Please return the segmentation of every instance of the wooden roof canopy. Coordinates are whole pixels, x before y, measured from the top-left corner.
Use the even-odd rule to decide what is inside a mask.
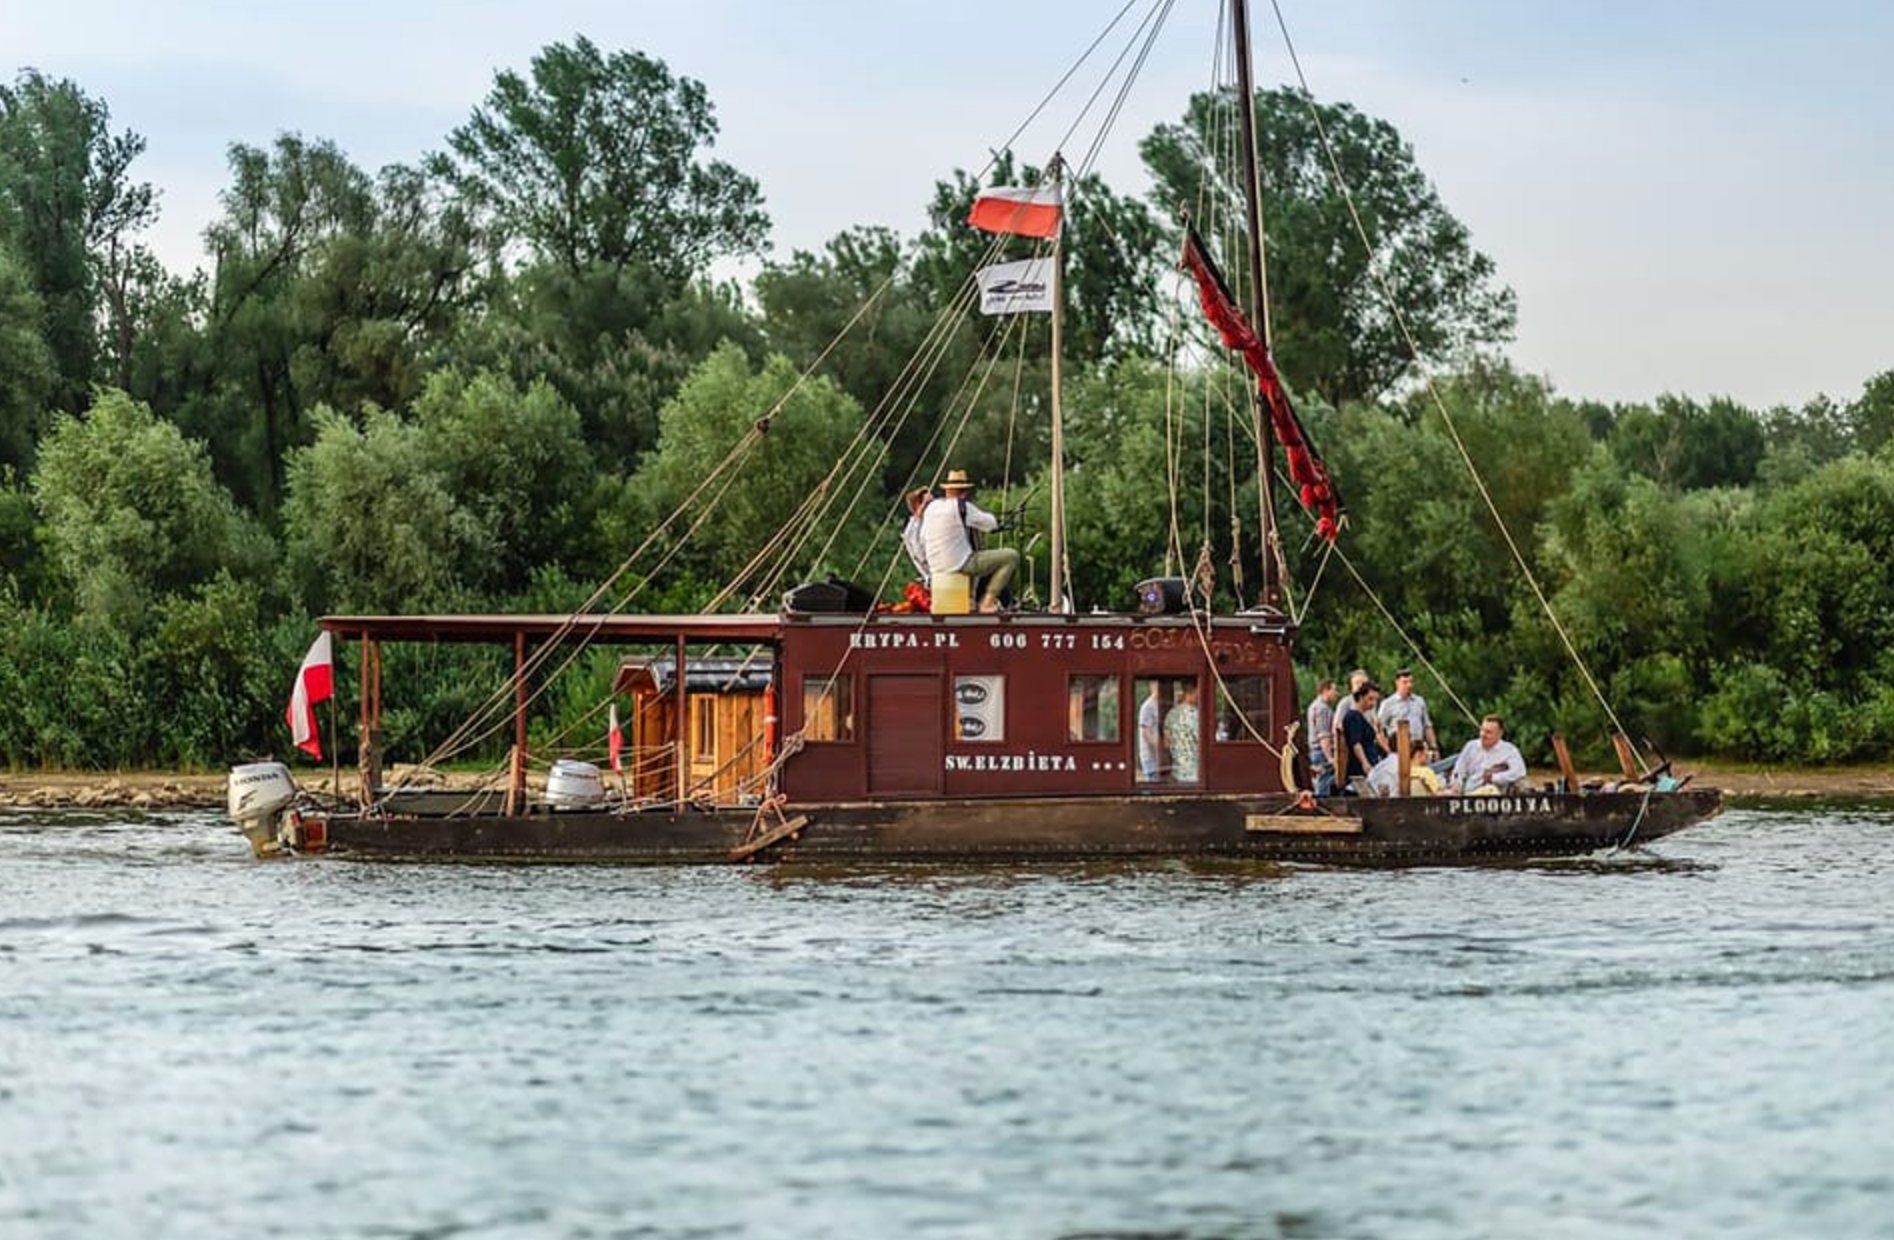
[[[533,641],[558,640],[562,643],[646,644],[660,642],[773,642],[779,635],[782,619],[774,614],[749,613],[720,615],[488,614],[433,615],[324,616],[318,626],[342,639],[459,643],[511,644],[521,636]]]

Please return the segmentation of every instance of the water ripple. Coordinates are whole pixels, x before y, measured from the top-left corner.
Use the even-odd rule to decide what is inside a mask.
[[[118,1238],[158,1234],[544,1237],[825,1236],[1057,1237],[1886,1236],[1894,1211],[1894,917],[1894,815],[1858,806],[1740,811],[1647,851],[1498,869],[1367,872],[1213,864],[955,870],[925,867],[651,870],[256,864],[215,815],[0,815],[0,1236]]]

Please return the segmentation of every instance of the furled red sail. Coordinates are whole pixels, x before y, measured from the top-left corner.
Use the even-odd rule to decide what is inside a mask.
[[[1181,268],[1189,272],[1197,284],[1206,317],[1217,330],[1225,346],[1241,354],[1258,379],[1259,392],[1268,411],[1275,437],[1284,448],[1289,476],[1297,486],[1302,507],[1316,517],[1318,535],[1332,543],[1338,535],[1342,504],[1323,461],[1316,453],[1299,418],[1289,400],[1265,344],[1236,305],[1222,275],[1192,227],[1187,224]]]

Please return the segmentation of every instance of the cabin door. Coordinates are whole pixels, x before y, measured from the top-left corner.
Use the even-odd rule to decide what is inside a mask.
[[[867,789],[870,796],[938,796],[942,793],[945,714],[940,678],[936,674],[872,673],[867,676],[867,726],[866,731]]]

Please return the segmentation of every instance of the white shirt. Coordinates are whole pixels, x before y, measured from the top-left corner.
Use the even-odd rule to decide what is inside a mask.
[[[1138,714],[1139,726],[1139,753],[1142,772],[1146,779],[1155,779],[1161,768],[1161,740],[1163,709],[1157,697],[1147,697],[1140,705]]]
[[[930,577],[926,549],[922,534],[922,521],[920,515],[912,515],[907,521],[902,534],[902,543],[913,564],[920,579],[925,581]]]
[[[1465,791],[1472,791],[1488,783],[1504,789],[1526,778],[1526,768],[1519,750],[1511,742],[1500,739],[1488,750],[1477,736],[1465,746],[1456,760],[1450,780],[1453,785]],[[1490,777],[1486,774],[1487,768],[1496,765],[1504,766]]]
[[[998,519],[970,502],[965,502],[965,525],[961,517],[961,500],[949,496],[931,500],[921,516],[921,536],[925,560],[931,571],[961,571],[973,554],[973,548],[967,532],[969,528],[990,532],[998,528]]]
[[[1398,784],[1399,761],[1398,754],[1390,753],[1374,765],[1366,777],[1366,782],[1375,795],[1381,797],[1390,797],[1394,795]]]
[[[1386,697],[1378,710],[1378,721],[1382,732],[1392,741],[1396,734],[1398,724],[1403,718],[1408,722],[1410,740],[1426,740],[1432,725],[1425,699],[1417,694],[1410,694],[1405,700],[1397,693]]]

